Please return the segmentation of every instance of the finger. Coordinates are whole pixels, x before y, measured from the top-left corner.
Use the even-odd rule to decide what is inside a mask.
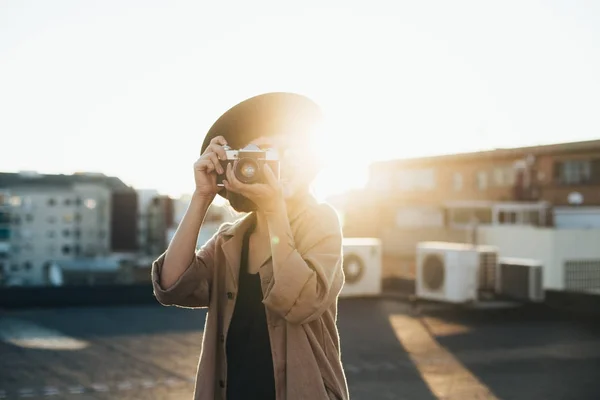
[[[239,186],[241,183],[235,176],[232,165],[230,162],[228,165],[227,163],[226,173],[226,177],[228,182],[231,187],[237,191]]]
[[[199,171],[203,171],[207,173],[210,173],[216,170],[213,163],[212,160],[208,159],[199,159],[194,165],[195,170]]]
[[[279,183],[273,171],[270,166],[271,165],[265,164],[263,169],[265,178],[267,184],[272,187],[275,188],[279,186]]]
[[[212,144],[207,147],[205,153],[212,152],[216,153],[219,159],[221,160],[225,160],[227,159],[226,152],[221,145],[216,144]]]
[[[217,155],[217,154],[211,152],[211,153],[206,154],[206,155],[210,161],[214,164],[214,167],[218,174],[223,174],[224,171],[220,161]]]
[[[219,135],[219,136],[214,137],[210,142],[211,146],[213,144],[216,144],[222,146],[227,145],[227,142],[224,137]]]

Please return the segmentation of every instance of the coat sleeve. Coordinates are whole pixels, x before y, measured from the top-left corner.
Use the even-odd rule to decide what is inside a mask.
[[[188,267],[174,284],[168,288],[161,287],[160,282],[160,276],[164,263],[166,251],[155,260],[152,265],[152,282],[154,295],[158,302],[166,306],[176,306],[188,308],[203,308],[209,306],[212,282],[214,263],[214,257],[217,240],[222,228],[204,245],[196,253],[191,263]]]
[[[303,246],[302,252],[296,249],[292,250],[286,260],[280,265],[271,285],[265,296],[263,303],[291,323],[298,324],[305,324],[318,318],[335,302],[344,284],[342,234],[339,219],[334,209],[326,205],[320,205],[318,211],[305,226],[309,226],[306,236],[307,246]]]

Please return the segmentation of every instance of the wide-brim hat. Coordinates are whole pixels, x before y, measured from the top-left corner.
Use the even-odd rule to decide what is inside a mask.
[[[207,132],[202,147],[202,154],[215,136],[221,136],[225,138],[232,149],[238,149],[255,139],[262,136],[271,136],[276,134],[305,135],[316,127],[322,121],[322,111],[316,103],[307,97],[299,94],[286,92],[273,92],[254,96],[239,103],[228,110],[220,116]]]
[[[258,95],[247,99],[230,108],[217,119],[208,131],[203,142],[201,152],[203,153],[209,145],[211,140],[218,136],[223,136],[232,149],[239,149],[246,145],[253,140],[263,136],[267,137],[278,134],[292,135],[301,142],[304,137],[308,141],[310,136],[323,120],[322,110],[314,101],[303,95],[287,92],[272,92]]]

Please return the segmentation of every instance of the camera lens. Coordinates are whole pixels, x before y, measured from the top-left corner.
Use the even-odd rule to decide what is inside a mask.
[[[258,165],[255,160],[247,158],[245,159],[239,159],[236,164],[234,171],[236,178],[243,183],[251,183],[255,181],[258,175],[259,170]]]

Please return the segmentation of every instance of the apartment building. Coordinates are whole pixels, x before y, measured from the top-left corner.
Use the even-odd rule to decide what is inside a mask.
[[[114,252],[133,252],[137,249],[135,241],[136,226],[131,224],[136,222],[136,193],[119,179],[100,174],[46,175],[33,172],[15,173],[0,173],[0,189],[2,196],[0,217],[0,248],[6,248],[7,252],[1,254],[4,275],[23,285],[42,285],[48,282],[49,266],[55,262],[105,257]],[[133,233],[134,242],[130,241]]]
[[[414,247],[419,240],[470,241],[474,236],[472,231],[479,225],[500,224],[549,225],[568,225],[584,219],[589,227],[600,227],[600,140],[558,144],[398,160],[376,163],[371,166],[369,182],[363,193],[349,196],[346,206],[344,231],[347,236],[374,236],[383,238],[384,254],[390,256],[395,267],[400,260],[409,266],[400,268],[409,271],[413,268]]]

